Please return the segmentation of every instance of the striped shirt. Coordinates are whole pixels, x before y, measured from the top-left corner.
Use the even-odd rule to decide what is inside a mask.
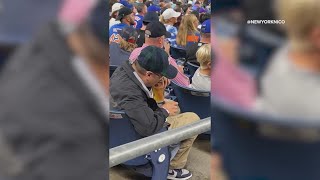
[[[166,24],[165,27],[166,25],[166,30],[170,33],[171,37],[166,39],[168,40],[168,43],[169,41],[171,47],[181,49],[185,49],[185,48],[177,44],[176,39],[178,31],[176,27],[172,26],[173,25]]]
[[[177,75],[172,81],[183,86],[189,86],[190,84],[189,78],[182,72],[181,72],[178,70],[178,74]],[[140,54],[142,50],[143,49],[149,45],[144,44],[142,47],[134,49],[129,58],[130,62],[132,63],[137,59]],[[175,59],[173,59],[170,55],[169,58],[169,63],[174,66],[174,67],[178,69],[178,67],[177,63],[176,63]]]

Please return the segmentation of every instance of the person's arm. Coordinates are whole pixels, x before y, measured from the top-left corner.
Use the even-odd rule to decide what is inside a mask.
[[[162,108],[158,108],[155,110],[151,109],[143,97],[143,95],[138,92],[133,92],[138,90],[133,90],[129,92],[131,93],[127,93],[125,98],[120,105],[121,107],[126,113],[134,127],[137,132],[143,137],[152,135],[159,131],[163,126],[164,123],[166,119],[169,115],[167,111],[166,110]]]
[[[171,80],[174,82],[181,85],[186,86],[186,87],[190,85],[190,81],[188,77],[183,73],[184,72],[178,69],[180,69],[175,60],[176,59],[174,59],[171,57],[169,57],[169,60],[170,64],[174,66],[178,71],[178,72],[177,76],[173,79]]]

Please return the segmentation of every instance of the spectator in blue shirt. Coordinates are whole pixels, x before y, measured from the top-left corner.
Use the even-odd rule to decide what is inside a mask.
[[[173,54],[175,59],[179,58],[180,56],[175,56],[175,55],[179,54],[181,54],[180,51],[182,51],[184,52],[184,47],[180,46],[176,43],[176,39],[178,31],[176,27],[174,25],[177,21],[178,17],[182,14],[179,12],[177,12],[171,8],[167,9],[162,13],[160,20],[165,26],[167,31],[171,34],[171,37],[167,39],[170,44],[170,54]],[[181,56],[182,56],[184,56],[183,53]]]
[[[135,23],[134,27],[137,29],[141,29],[142,27],[143,20],[145,15],[147,12],[147,6],[145,4],[141,3],[137,3],[135,7],[136,7],[137,11],[137,14],[135,16]]]
[[[118,21],[119,19],[121,23],[120,24],[116,24],[111,27],[110,26],[109,33],[109,40],[110,44],[112,42],[118,43],[120,42],[119,35],[118,31],[122,30],[125,27],[129,26],[133,26],[135,23],[134,19],[134,15],[131,9],[130,9],[126,7],[122,7],[119,11],[119,13],[117,19]]]

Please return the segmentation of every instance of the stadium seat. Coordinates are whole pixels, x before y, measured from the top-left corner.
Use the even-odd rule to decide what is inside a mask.
[[[317,127],[318,131],[320,127],[319,121],[313,121],[315,124],[309,124],[305,121],[301,120],[287,119],[280,119],[278,118],[246,111],[235,106],[227,103],[215,97],[211,102],[213,122],[212,127],[213,132],[211,136],[213,150],[218,152],[222,157],[224,170],[230,179],[243,180],[290,180],[313,179],[320,179],[320,173],[319,169],[320,163],[320,141],[312,138],[302,140],[298,140],[297,131],[291,131],[297,128],[304,128]],[[275,132],[274,128],[282,131]]]
[[[123,165],[130,169],[132,169],[137,172],[143,174],[148,177],[152,177],[152,180],[166,179],[168,173],[170,160],[170,155],[168,147],[164,147],[159,150],[151,152],[147,154],[128,161],[123,163]],[[123,111],[118,111],[112,110],[110,111],[109,132],[109,148],[111,148],[125,144],[142,138],[135,130],[132,124]],[[160,162],[159,159],[160,155],[162,158],[164,154],[165,159]],[[166,129],[161,130],[165,131]]]
[[[210,112],[210,94],[212,94],[208,91],[201,91],[186,87],[184,87],[173,82],[171,82],[171,84],[178,102],[179,102],[179,106],[181,110],[181,112],[193,112],[197,114],[201,119],[205,118],[210,117],[211,113]]]
[[[196,71],[199,67],[199,66],[194,64],[190,62],[187,62],[186,66],[190,75],[190,79],[191,79]]]

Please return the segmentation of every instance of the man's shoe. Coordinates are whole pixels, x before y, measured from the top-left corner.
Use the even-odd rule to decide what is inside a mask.
[[[189,171],[185,169],[172,169],[174,170],[169,170],[168,174],[167,179],[174,180],[186,180],[192,177],[192,173]]]

